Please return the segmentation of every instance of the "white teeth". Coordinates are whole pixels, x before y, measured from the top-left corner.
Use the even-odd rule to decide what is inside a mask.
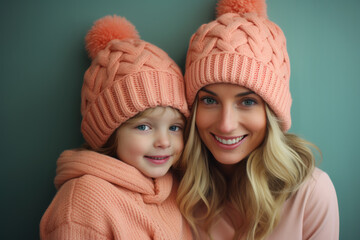
[[[245,135],[237,138],[231,139],[225,140],[227,139],[222,139],[218,137],[215,135],[216,140],[222,143],[223,144],[227,145],[231,145],[237,143],[245,137]]]

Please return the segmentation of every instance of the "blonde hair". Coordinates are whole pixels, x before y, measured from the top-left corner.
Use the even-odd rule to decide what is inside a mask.
[[[226,203],[230,203],[240,213],[242,222],[240,229],[236,229],[235,239],[244,238],[248,240],[263,239],[270,234],[279,221],[281,208],[286,200],[294,193],[312,172],[315,166],[315,158],[309,146],[318,147],[293,134],[282,132],[278,120],[270,109],[266,105],[267,125],[267,132],[263,143],[248,156],[236,165],[236,171],[230,184],[226,180],[224,176],[216,165],[216,161],[201,140],[196,129],[195,120],[197,101],[195,101],[189,124],[185,131],[186,144],[181,158],[175,167],[182,178],[178,191],[177,201],[182,213],[189,223],[198,239],[199,237],[197,227],[203,228],[209,235],[209,230],[216,217],[221,213]],[[205,212],[199,215],[198,207],[205,208]]]
[[[117,134],[116,134],[118,129],[128,124],[132,123],[140,118],[144,118],[148,116],[157,108],[163,108],[164,112],[167,107],[158,106],[158,107],[153,108],[149,108],[139,113],[133,117],[129,119],[120,125],[111,135],[107,141],[103,146],[96,149],[92,149],[89,144],[85,143],[83,146],[83,148],[90,150],[106,155],[117,158],[117,149],[118,143]],[[174,108],[170,107],[169,108],[174,111],[174,113],[180,114],[186,123],[184,115],[178,110]]]

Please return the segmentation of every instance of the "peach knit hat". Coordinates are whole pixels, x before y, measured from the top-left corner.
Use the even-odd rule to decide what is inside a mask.
[[[178,110],[188,117],[188,107],[186,102],[183,77],[181,71],[174,61],[162,50],[154,45],[140,39],[134,26],[124,18],[115,15],[113,16],[106,16],[96,21],[94,25],[85,38],[87,51],[92,59],[91,65],[85,72],[81,95],[81,110],[82,116],[81,131],[87,143],[94,149],[103,146],[114,131],[124,122],[138,113],[150,108],[161,106],[169,106]]]
[[[253,91],[263,98],[279,119],[283,132],[287,131],[291,125],[290,109],[292,101],[289,89],[290,64],[286,46],[286,39],[281,29],[267,18],[265,0],[220,0],[217,7],[217,19],[200,27],[191,38],[187,55],[185,79],[187,99],[189,105],[193,104],[197,92],[204,86],[215,83],[229,83],[241,85]]]

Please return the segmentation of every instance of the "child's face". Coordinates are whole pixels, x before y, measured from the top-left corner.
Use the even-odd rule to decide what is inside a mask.
[[[121,126],[117,131],[118,146],[117,147],[117,157],[124,162],[135,167],[145,175],[152,178],[160,177],[166,174],[170,168],[179,158],[183,148],[183,130],[185,122],[182,116],[178,111],[168,107],[159,107],[152,109],[148,109],[146,113],[141,116],[131,119]]]

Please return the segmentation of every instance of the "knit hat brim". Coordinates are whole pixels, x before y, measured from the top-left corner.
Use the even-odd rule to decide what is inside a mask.
[[[178,110],[187,117],[189,114],[184,92],[184,86],[183,79],[176,75],[163,71],[154,70],[150,71],[137,72],[133,74],[126,75],[121,81],[115,80],[113,85],[104,89],[98,96],[95,101],[84,115],[81,127],[82,134],[89,145],[94,149],[104,144],[112,133],[124,122],[139,113],[149,108],[154,108],[160,106],[166,107],[169,106]],[[89,71],[85,74],[91,74]],[[85,94],[90,91],[84,91]],[[88,98],[86,95],[82,98]]]
[[[291,125],[290,110],[292,101],[289,89],[289,85],[279,78],[276,74],[270,67],[263,64],[262,62],[252,58],[234,53],[228,53],[225,52],[206,56],[192,63],[187,69],[185,75],[187,101],[190,106],[193,103],[197,93],[204,86],[217,83],[229,83],[243,86],[257,93],[269,106],[277,116],[284,132],[288,131]],[[222,66],[227,66],[226,68]]]

